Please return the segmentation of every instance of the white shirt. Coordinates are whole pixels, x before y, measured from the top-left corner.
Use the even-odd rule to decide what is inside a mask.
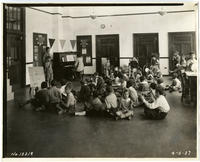
[[[113,93],[112,93],[106,97],[105,100],[106,106],[108,109],[111,108],[117,108],[118,104],[117,103],[117,98],[115,94]]]
[[[66,85],[63,85],[60,89],[61,94],[65,94],[65,89]]]
[[[75,66],[77,66],[77,67],[76,71],[79,72],[83,71],[84,69],[83,57],[78,57],[76,61]]]
[[[138,96],[137,92],[134,87],[130,86],[132,87],[129,87],[129,93],[130,97],[133,101],[137,101],[138,100]]]
[[[179,79],[177,78],[174,79],[174,80],[176,84],[175,87],[177,88],[181,88],[181,83]]]
[[[163,95],[161,95],[152,103],[148,103],[144,98],[144,102],[147,107],[151,109],[155,109],[159,107],[160,111],[165,112],[165,113],[169,112],[170,108],[170,107],[166,99]]]

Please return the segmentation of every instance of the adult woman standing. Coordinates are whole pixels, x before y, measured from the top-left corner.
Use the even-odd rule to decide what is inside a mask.
[[[43,56],[42,61],[44,67],[45,65],[45,63],[47,59],[47,57],[50,57],[50,47],[46,47],[46,51]]]
[[[80,79],[81,82],[83,79],[84,71],[84,67],[83,58],[80,52],[78,52],[77,57],[75,64],[76,71]]]

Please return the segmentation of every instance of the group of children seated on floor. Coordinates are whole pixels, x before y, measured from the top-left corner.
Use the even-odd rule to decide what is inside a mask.
[[[163,81],[162,75],[157,65],[149,68],[151,69],[146,68],[142,70],[138,68],[131,68],[131,74],[126,74],[122,68],[116,68],[109,75],[101,76],[97,73],[94,73],[93,76],[84,79],[81,83],[81,87],[79,92],[74,91],[72,86],[72,82],[69,82],[63,79],[61,82],[58,82],[53,80],[50,87],[47,87],[47,82],[42,82],[41,86],[41,90],[37,90],[34,98],[29,100],[20,106],[23,106],[28,103],[32,103],[36,109],[36,111],[49,110],[55,111],[59,114],[67,113],[71,114],[80,115],[107,115],[111,116],[117,120],[125,118],[130,119],[133,117],[134,112],[134,108],[144,105],[144,114],[146,118],[153,119],[164,119],[169,111],[170,109],[167,101],[165,97],[165,92],[166,88]],[[180,86],[176,74],[174,74],[173,84],[167,88],[171,90],[179,90]],[[79,109],[83,106],[82,110]]]

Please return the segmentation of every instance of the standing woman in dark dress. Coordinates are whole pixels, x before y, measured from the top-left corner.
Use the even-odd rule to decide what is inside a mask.
[[[47,57],[50,57],[50,47],[46,47],[46,51],[43,56],[42,61],[44,67],[45,65],[45,63],[47,59]]]

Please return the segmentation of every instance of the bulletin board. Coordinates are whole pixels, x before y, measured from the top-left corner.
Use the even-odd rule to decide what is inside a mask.
[[[85,35],[83,36],[77,36],[77,51],[78,51],[82,54],[83,58],[84,65],[87,66],[92,66],[92,36],[90,35]]]
[[[46,50],[47,44],[47,34],[41,33],[33,33],[33,65],[36,66],[42,66],[43,64],[42,59],[44,54]]]
[[[45,82],[45,77],[43,67],[41,66],[37,66],[39,67],[29,67],[28,69],[30,81],[30,87],[40,87],[41,84],[44,80]]]

